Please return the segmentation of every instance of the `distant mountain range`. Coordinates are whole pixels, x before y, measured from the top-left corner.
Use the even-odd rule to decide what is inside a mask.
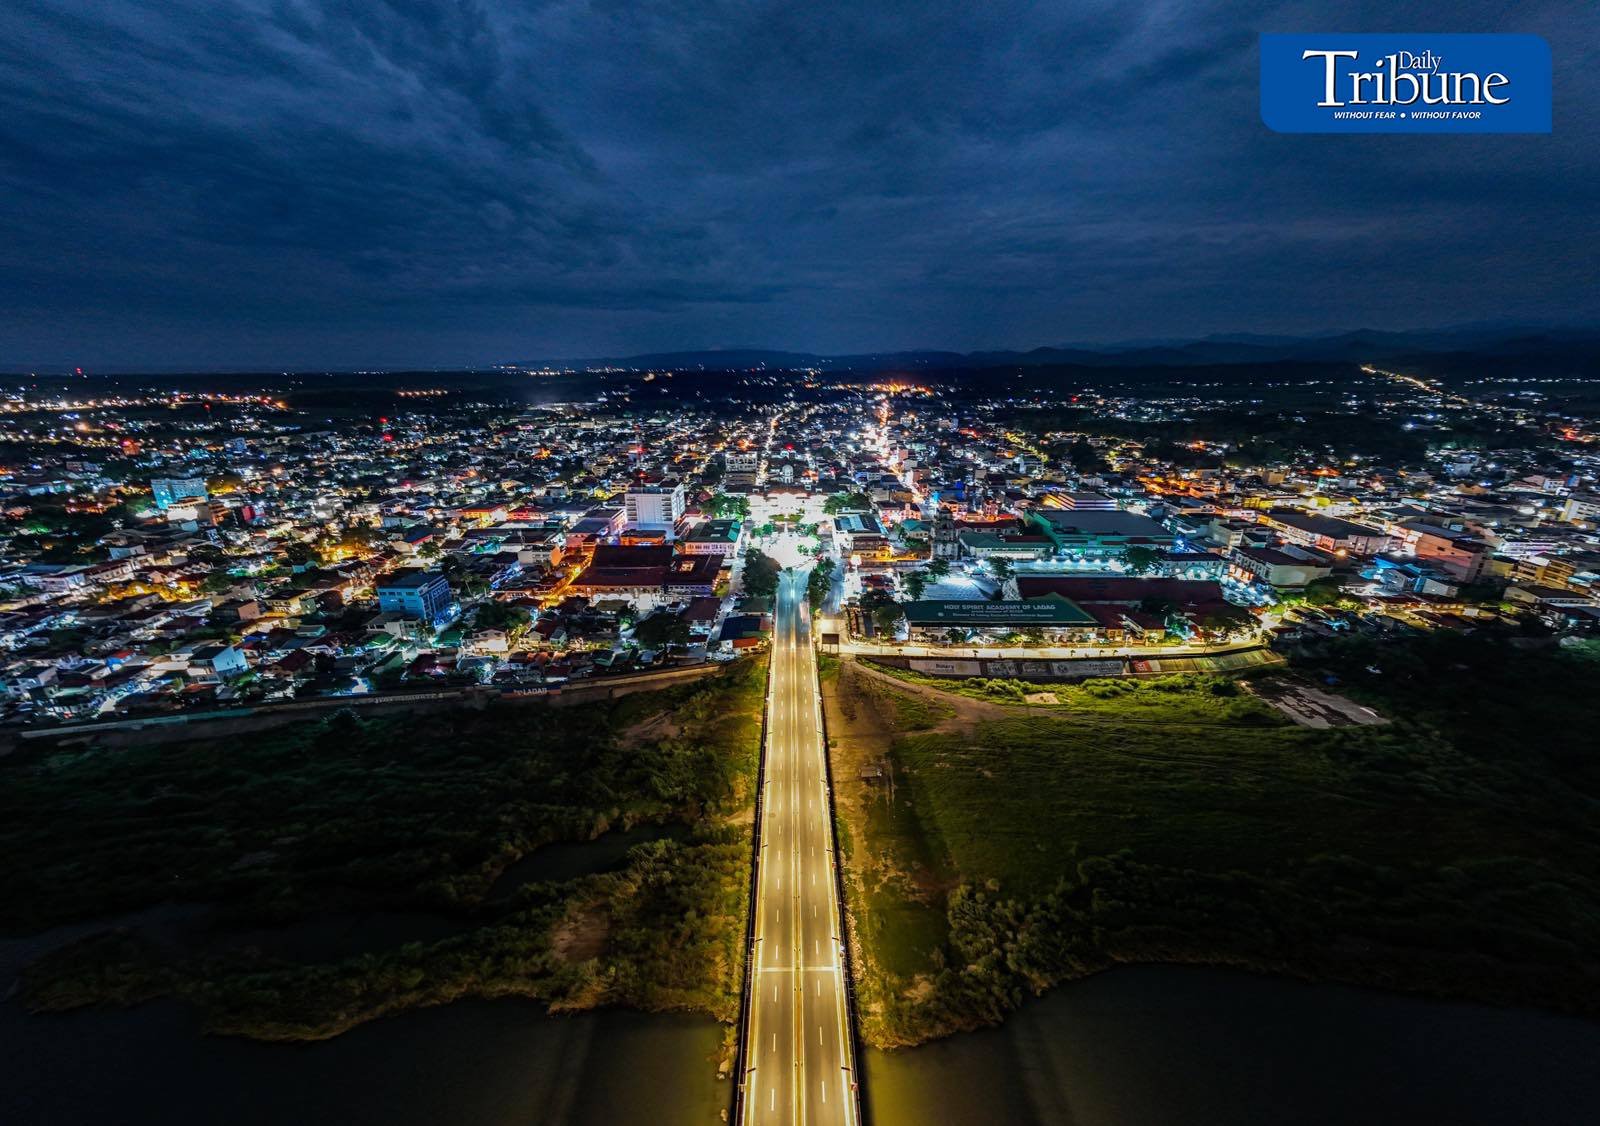
[[[523,366],[551,365],[570,368],[676,369],[732,370],[813,368],[838,371],[906,371],[1029,366],[1129,367],[1224,365],[1284,362],[1381,363],[1398,359],[1451,354],[1471,354],[1480,358],[1546,356],[1563,360],[1600,358],[1600,329],[1469,325],[1437,330],[1409,332],[1365,330],[1310,337],[1239,334],[1212,335],[1198,340],[1148,340],[1099,345],[1079,344],[1040,347],[1027,351],[913,351],[834,355],[755,348],[649,353],[632,356],[533,362]]]

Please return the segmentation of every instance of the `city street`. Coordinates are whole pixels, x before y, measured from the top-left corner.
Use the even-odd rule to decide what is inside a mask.
[[[741,1120],[751,1124],[855,1123],[858,1116],[831,823],[815,663],[805,591],[805,572],[784,572],[776,604],[756,903],[754,973],[745,1025],[747,1059]]]

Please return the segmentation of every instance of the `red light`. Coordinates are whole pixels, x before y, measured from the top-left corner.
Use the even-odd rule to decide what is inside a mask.
[[[386,433],[382,435],[382,440],[385,442],[392,442],[393,438],[392,434]]]

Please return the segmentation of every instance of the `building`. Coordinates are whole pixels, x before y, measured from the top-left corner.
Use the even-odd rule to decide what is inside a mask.
[[[1175,543],[1175,536],[1154,520],[1140,514],[1115,510],[1091,509],[1038,509],[1029,513],[1029,519],[1063,554],[1108,555],[1119,553],[1129,547],[1138,546],[1164,551]]]
[[[1417,559],[1425,561],[1443,569],[1462,582],[1475,582],[1480,576],[1489,553],[1488,545],[1466,533],[1416,520],[1409,520],[1400,525],[1402,542],[1406,550]]]
[[[729,451],[724,456],[725,471],[720,486],[729,493],[748,493],[754,490],[760,465],[760,453],[752,451]]]
[[[573,594],[590,598],[620,598],[647,603],[662,596],[674,557],[671,547],[663,545],[625,545],[597,544],[588,566],[573,580],[568,590]]]
[[[625,492],[624,503],[626,526],[631,529],[662,531],[669,540],[674,536],[678,520],[682,517],[686,507],[685,488],[681,482],[669,479],[658,484],[630,486]]]
[[[1295,509],[1273,508],[1264,514],[1263,520],[1289,543],[1339,556],[1370,557],[1388,550],[1391,542],[1389,536],[1381,530],[1341,519],[1313,514]]]
[[[668,566],[663,581],[663,592],[667,597],[684,598],[708,596],[713,593],[721,571],[721,556],[712,554],[676,555]]]
[[[1068,599],[1051,598],[1034,601],[933,600],[910,602],[903,607],[910,640],[946,640],[953,632],[964,635],[976,632],[1002,635],[1012,633],[1040,633],[1048,641],[1071,641],[1086,638],[1099,627],[1096,619]]]
[[[1228,559],[1237,576],[1246,580],[1255,579],[1278,589],[1300,589],[1319,579],[1329,577],[1333,570],[1331,561],[1325,557],[1293,545],[1286,545],[1282,548],[1266,547],[1253,547],[1241,545],[1229,550]]]
[[[701,522],[679,541],[680,550],[688,554],[707,554],[725,556],[735,552],[743,535],[743,523],[736,519],[716,519]]]
[[[408,569],[381,580],[377,587],[380,610],[397,613],[432,624],[447,617],[453,602],[453,596],[449,584],[441,574],[419,569]]]
[[[1063,509],[1071,511],[1113,511],[1117,509],[1116,500],[1100,492],[1064,492],[1053,495]]]
[[[894,552],[886,531],[877,516],[872,513],[851,512],[839,514],[833,518],[836,542],[842,552],[880,561],[892,559]]]
[[[248,663],[244,654],[232,645],[212,644],[197,649],[189,656],[189,670],[192,675],[225,679],[248,671]]]
[[[983,560],[1001,558],[1015,560],[1042,560],[1050,558],[1055,553],[1055,543],[1049,536],[1041,535],[1007,534],[973,530],[960,532],[958,539],[960,556]]]
[[[209,495],[205,478],[156,478],[151,481],[152,493],[156,507],[163,512],[177,505],[206,499]]]
[[[1593,523],[1600,522],[1600,494],[1575,494],[1564,501],[1561,511],[1561,520],[1570,523]]]

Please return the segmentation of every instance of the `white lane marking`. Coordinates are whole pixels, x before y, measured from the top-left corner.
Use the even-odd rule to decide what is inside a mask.
[[[819,1084],[822,1092],[822,1102],[826,1104],[826,1096],[827,1084],[825,1079]]]
[[[777,1001],[778,987],[774,984],[773,993],[773,999],[774,1003]]]
[[[769,1104],[769,1110],[775,1110],[775,1101],[776,1093],[775,1088],[771,1088],[771,1098]]]
[[[776,1053],[777,1047],[777,1036],[775,1032],[772,1037],[772,1051]]]
[[[822,1026],[818,1024],[817,1027],[817,1033],[819,1046],[820,1048],[823,1044]]]

